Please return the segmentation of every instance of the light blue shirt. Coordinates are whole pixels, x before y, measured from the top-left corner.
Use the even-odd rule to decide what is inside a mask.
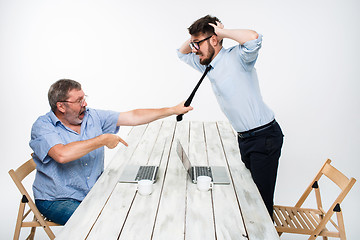
[[[207,75],[211,83],[213,91],[216,97],[222,111],[226,116],[233,127],[238,132],[243,132],[266,124],[270,122],[274,119],[274,113],[264,102],[261,95],[256,70],[254,66],[258,56],[258,53],[262,43],[262,34],[256,40],[249,41],[242,45],[239,44],[228,49],[222,48],[210,64],[212,68]],[[198,56],[195,53],[183,54],[178,50],[177,52],[180,59],[201,72],[204,72],[206,66],[200,64]]]
[[[81,132],[80,134],[63,125],[53,112],[51,111],[45,115],[38,118],[33,125],[31,132],[30,146],[34,152],[33,158],[36,164],[37,171],[33,186],[34,199],[43,200],[73,199],[82,201],[104,170],[104,147],[99,148],[91,152],[77,160],[63,164],[57,162],[48,156],[48,151],[54,146],[58,144],[67,144],[72,142],[90,139],[105,133],[116,133],[120,130],[116,125],[118,119],[119,113],[111,111],[97,110],[87,108],[81,127]]]

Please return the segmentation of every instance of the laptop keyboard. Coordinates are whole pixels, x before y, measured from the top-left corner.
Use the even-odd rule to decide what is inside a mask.
[[[145,179],[153,180],[153,177],[156,166],[140,166],[136,177],[135,180],[137,181]]]
[[[210,179],[213,179],[211,169],[212,168],[208,167],[197,166],[196,168],[195,166],[196,176],[208,176],[212,178]]]

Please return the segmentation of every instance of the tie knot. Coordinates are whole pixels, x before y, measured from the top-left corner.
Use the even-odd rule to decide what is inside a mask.
[[[205,72],[207,72],[213,67],[210,65],[208,65],[205,70]]]

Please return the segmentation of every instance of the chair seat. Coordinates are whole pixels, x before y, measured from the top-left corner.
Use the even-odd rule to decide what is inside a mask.
[[[286,228],[286,232],[292,231],[293,232],[311,233],[316,228],[320,221],[320,215],[322,215],[322,212],[316,209],[304,209],[293,207],[284,206],[280,206],[274,205],[274,220],[277,228],[285,230]]]
[[[42,227],[41,223],[39,221],[35,220],[27,222],[23,222],[22,224],[22,227]],[[55,223],[51,221],[45,220],[45,223],[49,226],[62,226],[62,225]]]
[[[274,205],[274,212],[273,216],[275,224],[276,230],[279,232],[284,232],[302,234],[311,235],[319,225],[321,222],[325,213],[317,209],[305,208],[301,208],[286,206],[282,206]],[[321,236],[336,237],[340,238],[340,234],[337,232],[332,232],[325,228],[317,235]],[[337,229],[339,228],[331,221]]]

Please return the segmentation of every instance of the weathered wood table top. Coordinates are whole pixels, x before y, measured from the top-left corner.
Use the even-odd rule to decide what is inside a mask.
[[[266,240],[279,239],[278,235],[249,172],[241,161],[236,135],[228,122],[193,122],[157,121],[150,124],[134,127],[126,139],[128,147],[121,146],[116,154],[92,189],[55,239],[123,239],[130,240],[143,239],[166,240],[172,239],[206,240],[217,239],[221,240],[234,239]],[[200,192],[188,177],[176,151],[176,140],[181,142],[193,165],[214,165],[226,167],[231,181],[230,185],[219,185],[215,184],[212,190],[207,192]],[[154,184],[152,194],[148,196],[143,196],[137,193],[136,184],[128,183],[119,183],[118,178],[127,164],[160,165],[157,180]]]

